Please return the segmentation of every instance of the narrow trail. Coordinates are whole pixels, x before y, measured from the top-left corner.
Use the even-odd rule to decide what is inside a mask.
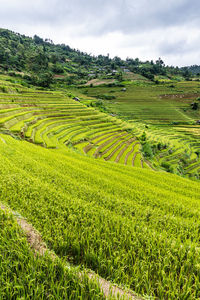
[[[84,153],[87,154],[94,146],[94,144],[90,144],[86,145],[83,149]]]
[[[144,168],[144,164],[142,163],[144,163],[142,159],[141,160],[141,167]]]
[[[5,144],[6,144],[5,140],[1,137],[0,136],[0,140]]]
[[[135,136],[134,138],[131,138],[127,143],[123,149],[122,147],[122,149],[117,156],[116,160],[114,161],[118,163],[119,162],[121,157],[123,154],[131,144],[132,142],[136,140]]]
[[[46,245],[43,241],[41,236],[39,232],[20,215],[16,212],[11,210],[11,209],[0,203],[0,209],[4,211],[6,213],[12,214],[15,218],[18,224],[26,235],[27,241],[33,251],[41,256],[45,255],[43,254],[48,254],[51,258],[52,260],[59,259],[59,257],[52,251],[48,249]],[[109,298],[111,295],[117,299],[123,299],[142,300],[142,298],[135,295],[132,291],[128,291],[124,290],[108,281],[93,272],[87,272],[87,275],[89,279],[94,280],[98,283],[103,293],[106,298]],[[80,271],[78,274],[80,278],[82,278],[84,274]]]
[[[114,148],[114,149],[108,156],[104,157],[104,159],[105,161],[110,160],[113,156],[119,149],[123,147],[124,143],[125,142],[121,142],[118,146]]]
[[[119,162],[121,157],[126,150],[130,145],[130,143],[128,144],[126,144],[125,147],[124,146],[118,154],[115,160],[116,164],[117,163]]]

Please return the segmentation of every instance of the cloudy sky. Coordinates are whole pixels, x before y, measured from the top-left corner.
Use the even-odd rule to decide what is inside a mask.
[[[125,59],[126,57],[139,58],[142,60],[154,60],[160,57],[169,65],[181,66],[195,64],[200,64],[200,0],[0,0],[0,27],[9,29],[30,36],[36,34],[43,38],[50,38],[56,43],[64,43],[74,48],[93,54],[105,54],[109,53],[111,57],[118,56]]]

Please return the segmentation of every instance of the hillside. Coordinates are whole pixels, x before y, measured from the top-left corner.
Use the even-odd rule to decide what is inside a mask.
[[[159,75],[167,76],[178,75],[184,73],[177,68],[166,66],[160,58],[155,62],[151,61],[142,62],[138,58],[134,59],[130,58],[123,60],[118,57],[112,59],[108,56],[98,55],[100,56],[92,56],[75,49],[70,48],[67,44],[56,45],[49,39],[42,40],[37,34],[32,38],[4,29],[0,29],[0,69],[12,72],[17,72],[18,76],[22,76],[28,83],[45,87],[48,87],[52,82],[59,81],[69,84],[85,83],[90,79],[98,78],[100,76],[106,79],[111,77],[121,81],[123,72],[130,71],[142,75],[151,80],[154,80],[154,76]]]
[[[137,59],[122,60],[118,58],[111,59],[107,56],[92,56],[64,45],[55,45],[49,40],[43,40],[36,36],[32,39],[0,28],[0,239],[0,299],[102,299],[200,299],[199,255],[200,201],[200,102],[199,81],[187,79],[181,70],[167,66],[159,59],[156,63],[142,62]],[[32,234],[37,235],[38,239],[33,241]]]
[[[26,218],[41,234],[50,249],[54,250],[57,255],[63,259],[92,269],[104,277],[121,285],[126,285],[140,294],[145,294],[174,299],[181,298],[188,294],[192,298],[199,298],[199,280],[198,273],[199,257],[198,252],[199,212],[198,208],[200,191],[200,185],[173,175],[119,165],[106,162],[101,162],[75,153],[71,150],[63,149],[48,150],[23,141],[18,141],[6,135],[1,135],[0,143],[1,175],[1,202],[6,204]]]
[[[90,87],[91,86],[79,86],[78,90],[88,97],[92,97],[97,99],[102,98],[101,105],[107,113],[111,113],[122,120],[128,123],[130,132],[139,138],[142,145],[143,156],[151,162],[154,168],[161,168],[167,171],[181,175],[199,179],[200,169],[200,102],[199,81],[188,81],[166,80],[160,79],[159,84],[142,80],[137,80],[130,78],[125,81],[121,81],[125,88],[108,84]],[[100,100],[92,100],[93,106],[98,104]],[[108,94],[111,100],[102,97]]]

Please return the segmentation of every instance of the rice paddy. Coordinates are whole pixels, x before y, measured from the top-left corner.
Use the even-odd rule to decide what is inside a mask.
[[[180,164],[180,159],[185,159],[184,171],[187,176],[200,173],[199,159],[197,153],[199,145],[198,136],[198,127],[188,124],[181,124],[165,127],[155,123],[145,124],[140,121],[129,123],[109,114],[87,106],[88,99],[79,92],[80,102],[69,96],[69,92],[40,90],[24,87],[17,83],[13,83],[10,90],[0,93],[0,203],[13,210],[17,215],[22,217],[38,231],[49,250],[57,255],[57,261],[48,256],[38,256],[30,249],[25,236],[19,227],[14,217],[0,210],[0,264],[0,298],[5,299],[13,298],[38,299],[104,299],[105,297],[98,284],[85,278],[81,279],[76,270],[90,270],[98,274],[103,278],[125,289],[130,289],[145,299],[196,299],[200,297],[199,257],[200,199],[200,183],[157,169],[167,169]],[[142,139],[144,131],[148,140],[157,145],[164,143],[166,147],[157,152],[152,160],[147,159],[144,154]],[[187,113],[185,120],[193,117]],[[2,75],[1,80],[6,80]]]

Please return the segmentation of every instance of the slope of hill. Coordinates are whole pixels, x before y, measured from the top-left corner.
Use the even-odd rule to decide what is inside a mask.
[[[67,268],[62,261],[58,259],[53,261],[50,256],[36,256],[34,252],[29,247],[25,236],[14,218],[9,214],[7,214],[0,209],[0,254],[1,258],[0,263],[0,298],[3,299],[77,299],[82,297],[82,299],[105,299],[102,293],[96,284],[88,281],[83,277],[81,281],[75,268]]]
[[[171,174],[155,172],[92,159],[78,154],[71,150],[63,149],[46,149],[27,142],[14,139],[10,136],[1,134],[0,145],[0,161],[1,165],[0,176],[1,187],[0,200],[25,217],[41,234],[50,249],[54,250],[57,255],[64,260],[79,264],[98,272],[101,276],[118,284],[127,286],[139,293],[151,295],[160,298],[181,299],[187,296],[194,299],[199,297],[199,256],[198,252],[199,226],[199,203],[200,187],[199,183],[190,181]]]
[[[54,81],[63,81],[68,84],[85,83],[90,79],[96,78],[101,75],[104,78],[114,77],[116,79],[121,80],[122,74],[131,71],[135,73],[140,74],[153,81],[155,75],[181,74],[183,72],[177,68],[165,66],[163,61],[159,59],[155,62],[151,61],[143,62],[138,59],[129,59],[123,60],[118,57],[112,59],[108,56],[98,55],[100,56],[95,57],[71,48],[67,45],[54,45],[52,41],[48,39],[44,40],[35,35],[34,38],[27,37],[13,32],[6,29],[0,29],[0,69],[7,71],[16,72],[30,83],[36,85],[47,87]]]
[[[0,130],[12,134],[16,134],[21,138],[43,146],[49,148],[59,148],[71,146],[83,153],[95,157],[140,167],[148,167],[141,153],[141,144],[138,138],[128,130],[128,124],[119,120],[114,117],[84,105],[75,97],[70,93],[63,94],[62,92],[44,91],[24,88],[23,86],[11,84],[6,85],[8,77],[1,76],[2,82],[4,82],[4,87],[8,92],[0,93]]]
[[[128,122],[130,131],[138,137],[143,138],[141,142],[143,145],[143,155],[152,161],[155,168],[159,166],[166,170],[174,173],[199,179],[200,175],[200,104],[199,81],[181,81],[173,80],[163,81],[161,78],[159,84],[137,80],[130,78],[122,82],[124,88],[118,86],[108,84],[104,84],[96,86],[79,86],[78,91],[89,97],[97,98],[90,104],[94,106],[100,102],[96,99],[102,98],[101,102],[105,111],[110,112],[119,118]],[[105,95],[109,95],[110,99],[106,99]],[[83,102],[87,104],[87,100]]]
[[[36,36],[32,39],[6,30],[0,29],[0,224],[0,274],[0,298],[37,298],[102,299],[106,298],[97,282],[81,276],[76,271],[77,267],[82,272],[91,270],[110,282],[117,284],[124,290],[129,289],[145,298],[172,299],[200,299],[199,255],[200,201],[200,184],[198,180],[200,176],[199,111],[199,81],[183,81],[182,70],[166,67],[160,58],[156,63],[129,59],[123,61],[118,58],[111,59],[107,56],[93,57],[64,45],[55,45],[49,40],[44,41]],[[34,255],[16,221],[15,216],[21,216],[39,232],[48,249],[54,252],[58,259],[54,260],[51,255],[39,256]],[[4,206],[14,211],[14,217],[4,210]],[[182,177],[191,177],[194,181]]]
[[[22,138],[49,148],[72,147],[83,153],[93,157],[133,166],[166,170],[181,175],[199,179],[200,170],[199,151],[199,127],[195,120],[199,115],[199,110],[193,111],[189,105],[192,100],[185,98],[185,94],[179,92],[174,99],[174,94],[163,94],[167,91],[174,92],[174,87],[170,91],[168,86],[160,84],[156,89],[153,83],[142,83],[142,88],[134,85],[134,81],[126,84],[126,93],[118,85],[110,87],[107,85],[74,89],[64,88],[60,91],[45,91],[23,87],[23,81],[13,77],[1,75],[0,80],[0,109],[0,127],[4,132],[16,134]],[[95,100],[89,96],[99,95],[108,97],[114,93],[117,100]],[[198,83],[190,82],[197,91],[193,91],[193,97],[198,97]],[[185,81],[182,85],[182,90],[186,87]],[[130,115],[134,114],[135,118]]]

